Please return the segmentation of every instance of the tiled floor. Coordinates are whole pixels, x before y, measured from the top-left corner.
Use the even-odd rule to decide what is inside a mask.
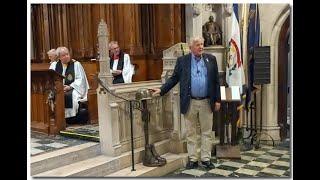
[[[212,161],[215,165],[216,169],[207,170],[200,166],[196,169],[188,169],[182,168],[168,174],[164,177],[174,178],[187,177],[198,177],[202,178],[209,177],[267,177],[265,178],[274,177],[290,177],[290,161],[291,155],[289,146],[280,145],[276,147],[271,146],[261,145],[259,149],[252,150],[248,151],[244,151],[240,152],[241,159],[217,159],[214,157],[212,157]]]
[[[98,124],[93,124],[95,125],[71,125],[66,128],[66,130],[62,131],[60,131],[60,134],[63,136],[72,138],[85,140],[99,142],[99,128]]]
[[[53,136],[55,137],[32,132],[31,135],[31,156],[33,156],[60,149],[77,145],[88,142],[88,141],[77,139],[65,137],[59,135]]]
[[[245,148],[241,148],[241,159],[216,159],[213,155],[212,161],[215,165],[216,169],[207,170],[201,167],[188,170],[184,168],[181,168],[162,177],[175,178],[191,177],[189,178],[197,177],[203,178],[208,177],[267,177],[265,178],[274,177],[290,177],[290,160],[291,156],[289,144],[291,140],[287,139],[287,140],[275,147],[271,146],[261,145],[259,149],[244,151]],[[83,137],[79,138],[75,138],[58,135],[54,137],[35,133],[31,133],[31,154],[32,156],[80,144],[94,140],[98,140],[99,129],[97,125],[92,125],[78,126],[76,125],[67,127],[66,132],[68,132],[88,136],[90,140],[80,140],[85,138]],[[96,136],[97,138],[91,138]]]

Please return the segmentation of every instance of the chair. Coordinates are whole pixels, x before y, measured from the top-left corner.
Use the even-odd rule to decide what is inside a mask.
[[[88,105],[88,101],[78,101],[79,106],[78,111],[75,117],[66,118],[66,123],[69,124],[87,124],[89,119]]]
[[[79,106],[77,116],[76,114],[77,123],[82,124],[87,124],[89,119],[88,105],[88,101],[79,101],[78,104],[79,102]]]

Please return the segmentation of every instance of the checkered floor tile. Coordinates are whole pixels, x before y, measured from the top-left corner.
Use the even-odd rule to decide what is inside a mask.
[[[212,157],[212,161],[216,168],[209,170],[199,167],[196,169],[186,170],[185,168],[181,168],[164,176],[165,177],[198,177],[202,178],[209,177],[263,177],[267,178],[272,177],[290,177],[290,161],[291,155],[289,147],[279,146],[275,147],[271,146],[263,145],[258,149],[247,151],[242,151],[240,154],[242,159],[217,159],[216,157]]]
[[[74,139],[57,135],[54,137],[32,132],[31,135],[31,156],[33,156],[60,149],[72,146],[77,145],[88,142],[88,141],[76,139]]]

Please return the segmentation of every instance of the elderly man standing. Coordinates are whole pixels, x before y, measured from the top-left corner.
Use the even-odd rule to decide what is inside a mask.
[[[78,101],[87,101],[87,95],[89,87],[85,72],[80,62],[70,58],[69,50],[65,47],[59,47],[56,51],[59,60],[54,62],[50,65],[49,69],[52,69],[66,77],[63,80],[65,96],[65,118],[69,119],[74,118],[77,114],[79,106]]]
[[[188,169],[198,168],[198,161],[202,161],[200,165],[205,167],[207,169],[215,168],[211,160],[212,138],[213,112],[220,109],[220,104],[221,100],[220,95],[220,89],[218,72],[218,68],[215,56],[203,53],[203,47],[204,39],[201,37],[195,37],[190,39],[189,46],[192,52],[179,58],[178,57],[173,74],[160,89],[153,89],[153,95],[159,94],[162,96],[175,86],[180,81],[180,106],[181,112],[184,116],[186,121],[187,145],[187,149],[189,158],[189,162],[186,164]],[[200,125],[200,135],[201,139],[198,139],[196,128],[198,122]],[[201,141],[201,149],[200,154],[196,152],[199,148],[197,142]]]

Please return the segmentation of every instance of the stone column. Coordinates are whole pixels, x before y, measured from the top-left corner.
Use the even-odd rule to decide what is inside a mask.
[[[202,4],[186,4],[185,8],[186,26],[186,42],[189,42],[190,38],[195,36],[199,36],[202,37],[202,24],[203,26],[202,17],[202,13],[203,9]]]
[[[249,4],[242,4],[241,11],[241,22],[240,31],[242,31],[242,50],[243,66],[245,74],[245,82],[248,83],[248,70],[247,66],[248,60],[248,49],[247,45],[248,35],[247,37],[248,29],[248,24]],[[247,121],[250,122],[249,118],[248,116],[248,120],[247,120],[246,111],[243,111],[242,116],[241,116],[243,120],[242,122],[242,126],[243,128],[247,126],[247,122]],[[248,126],[249,124],[248,122]]]
[[[224,17],[223,26],[223,30],[224,34],[223,35],[224,40],[224,44],[227,48],[229,41],[230,37],[229,37],[231,29],[232,23],[231,25],[232,16],[231,16],[233,12],[233,8],[232,4],[224,4],[223,7],[223,19]]]
[[[101,153],[107,155],[111,156],[115,156],[120,155],[119,134],[118,121],[117,123],[118,118],[114,118],[112,121],[112,117],[119,117],[114,115],[114,111],[110,110],[118,107],[114,104],[111,104],[110,97],[108,93],[104,90],[100,84],[97,90],[98,109],[99,131],[100,143],[101,149]],[[108,47],[108,43],[109,35],[107,25],[102,19],[99,24],[98,33],[98,38],[100,54],[99,64],[100,66],[99,73],[99,77],[104,85],[105,86],[112,89],[112,76],[110,73],[110,63]]]
[[[280,141],[280,133],[279,135],[280,128],[277,121],[278,109],[278,53],[279,37],[282,26],[286,19],[290,14],[290,5],[259,5],[260,21],[260,29],[262,33],[262,46],[270,46],[270,65],[271,69],[270,74],[270,84],[263,85],[262,100],[262,131],[261,140],[270,143],[271,141],[270,135],[276,143]],[[258,114],[259,120],[260,118],[261,107],[260,105],[260,93],[257,94]],[[258,128],[260,125],[258,121]]]

